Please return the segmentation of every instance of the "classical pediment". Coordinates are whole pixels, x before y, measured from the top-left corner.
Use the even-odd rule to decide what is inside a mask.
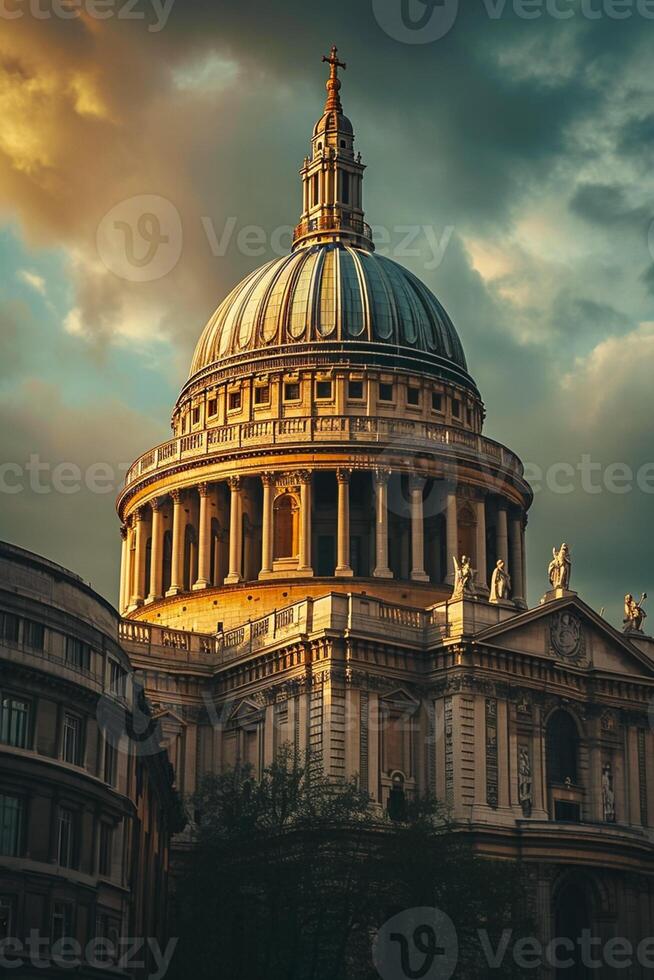
[[[475,636],[475,642],[496,648],[549,659],[561,663],[582,668],[654,679],[654,662],[575,594],[564,598],[545,603],[482,631]]]

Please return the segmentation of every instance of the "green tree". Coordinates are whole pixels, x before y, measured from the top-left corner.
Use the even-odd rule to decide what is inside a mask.
[[[392,915],[415,906],[439,907],[454,921],[460,943],[460,977],[485,977],[476,929],[485,927],[495,943],[506,926],[515,927],[524,904],[517,866],[477,858],[466,834],[454,830],[438,802],[426,797],[408,803],[400,821],[391,821],[358,787],[356,781],[333,782],[313,764],[298,760],[284,749],[258,780],[246,767],[206,777],[193,801],[198,817],[197,839],[176,888],[175,927],[181,940],[174,962],[176,980],[359,980],[379,976],[372,964],[372,943],[378,928]],[[509,965],[503,964],[502,977],[512,976]]]

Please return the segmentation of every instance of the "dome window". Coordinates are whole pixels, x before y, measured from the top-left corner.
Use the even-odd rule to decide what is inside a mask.
[[[443,412],[443,399],[441,394],[436,392],[432,392],[432,410],[436,412]]]
[[[407,386],[407,404],[414,407],[418,407],[420,404],[420,389],[416,387],[412,386]]]
[[[284,386],[284,401],[299,401],[300,397],[300,386],[298,382],[286,382]]]
[[[256,405],[267,405],[270,401],[270,386],[267,384],[255,387],[254,394],[254,400]]]
[[[241,391],[229,392],[228,407],[230,411],[235,411],[240,409],[242,405],[242,396]]]
[[[452,416],[458,420],[461,416],[461,403],[459,399],[452,399]]]
[[[394,394],[393,385],[390,383],[379,382],[379,401],[388,402],[393,402],[394,398]]]
[[[195,425],[199,424],[200,420],[200,410],[199,406],[192,409],[192,424]]]
[[[217,415],[217,398],[212,398],[208,400],[208,416],[211,417]]]
[[[348,383],[348,398],[352,400],[362,400],[364,397],[364,388],[363,381],[357,380],[350,380]]]
[[[332,398],[332,381],[329,380],[325,381],[316,381],[316,399],[321,400],[327,400]]]

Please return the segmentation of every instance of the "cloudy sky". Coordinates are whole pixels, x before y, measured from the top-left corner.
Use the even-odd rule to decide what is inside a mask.
[[[654,230],[654,76],[652,65],[654,2],[622,0],[442,0],[355,0],[255,2],[181,0],[5,0],[0,24],[0,536],[75,569],[113,601],[117,594],[119,538],[113,503],[118,480],[133,457],[168,437],[170,412],[203,324],[232,284],[284,247],[301,205],[297,172],[324,100],[322,56],[335,41],[348,64],[342,97],[368,168],[365,184],[367,218],[388,242],[384,249],[428,282],[452,315],[488,409],[486,432],[516,450],[528,465],[536,490],[528,534],[531,602],[544,592],[548,556],[554,543],[571,542],[575,560],[573,587],[617,624],[625,591],[654,590],[651,529],[654,506]],[[159,216],[159,226],[143,225],[143,241],[167,235],[155,278],[121,261],[105,230],[146,210]],[[424,229],[407,250],[405,225]]]

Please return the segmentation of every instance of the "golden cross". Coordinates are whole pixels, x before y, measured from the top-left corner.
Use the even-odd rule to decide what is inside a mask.
[[[332,46],[330,57],[323,56],[322,61],[330,64],[331,68],[331,73],[333,77],[337,77],[337,68],[347,69],[346,63],[339,61],[337,56],[338,50],[336,46]]]

